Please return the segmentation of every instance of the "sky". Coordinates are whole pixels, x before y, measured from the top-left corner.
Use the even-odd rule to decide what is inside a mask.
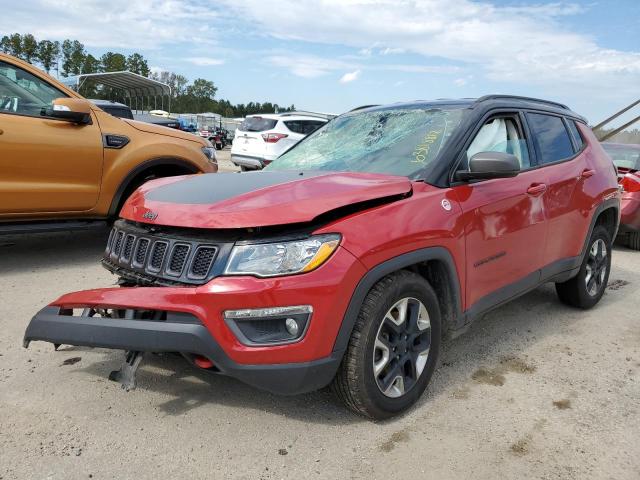
[[[200,77],[215,81],[219,97],[238,103],[271,101],[280,105],[294,104],[300,109],[339,113],[358,106],[421,99],[476,97],[491,93],[527,95],[563,102],[595,123],[640,97],[640,0],[581,1],[425,0],[199,0],[195,1],[161,0],[1,0],[0,33],[32,33],[39,39],[79,39],[95,57],[109,50],[144,54],[152,68],[173,71],[192,79]]]

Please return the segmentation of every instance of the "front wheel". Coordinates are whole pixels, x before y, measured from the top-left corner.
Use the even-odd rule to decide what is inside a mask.
[[[589,242],[589,246],[577,275],[568,281],[561,283],[556,283],[556,290],[561,302],[579,308],[588,309],[597,304],[603,295],[608,281],[611,263],[611,238],[606,228],[599,224],[594,229]]]
[[[349,344],[341,365],[332,385],[334,392],[349,408],[357,413],[377,420],[388,418],[407,409],[417,401],[425,390],[436,365],[440,344],[441,318],[437,298],[431,286],[423,277],[408,271],[400,271],[382,279],[371,289],[364,301],[355,324]]]
[[[628,237],[627,244],[629,248],[640,251],[640,232],[629,232]]]

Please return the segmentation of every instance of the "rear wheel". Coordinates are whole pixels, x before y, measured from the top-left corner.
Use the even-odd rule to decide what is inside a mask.
[[[593,307],[600,299],[604,293],[609,277],[611,261],[611,238],[606,228],[599,224],[594,229],[589,242],[589,246],[578,273],[574,278],[562,283],[556,283],[556,290],[561,301],[571,306],[586,309]]]
[[[437,297],[428,282],[416,273],[401,271],[384,278],[371,289],[364,301],[354,327],[347,351],[332,386],[337,395],[352,411],[374,419],[385,419],[406,410],[418,400],[426,388],[435,367],[439,351],[441,322]]]
[[[628,237],[627,244],[629,248],[636,250],[640,250],[640,232],[629,232]]]

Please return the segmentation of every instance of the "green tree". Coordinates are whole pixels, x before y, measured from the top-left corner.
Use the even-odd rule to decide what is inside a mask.
[[[150,72],[147,61],[143,56],[138,53],[135,53],[126,58],[126,69],[134,73],[147,77],[149,76]]]
[[[11,49],[11,45],[9,36],[5,35],[0,40],[0,50],[4,53],[9,54]]]
[[[87,54],[84,59],[82,66],[81,73],[84,74],[96,73],[100,71],[101,64],[99,60],[92,55],[91,54]]]
[[[70,40],[68,39],[63,41],[62,46],[62,74],[65,78],[70,75],[79,75],[82,71],[86,55],[87,55],[83,44],[77,40]]]
[[[3,51],[9,54],[19,58],[23,58],[22,41],[22,37],[19,33],[15,33],[8,36],[3,37]]]
[[[123,71],[127,70],[126,60],[125,56],[119,53],[109,52],[103,54],[100,60],[101,66],[101,71],[106,72],[110,72]]]
[[[38,59],[44,68],[47,73],[49,73],[54,65],[56,66],[60,55],[60,45],[58,41],[43,40],[38,43],[37,55]]]
[[[33,63],[37,59],[38,43],[35,37],[31,34],[26,34],[22,36],[22,58],[29,63]]]

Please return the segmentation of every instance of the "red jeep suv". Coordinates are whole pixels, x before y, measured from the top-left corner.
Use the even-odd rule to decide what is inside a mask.
[[[128,199],[110,235],[102,264],[119,278],[119,286],[66,294],[40,311],[26,328],[24,345],[35,340],[129,351],[122,369],[111,375],[130,388],[143,352],[179,352],[196,365],[278,394],[297,394],[330,385],[353,411],[377,419],[389,417],[410,407],[424,391],[433,372],[443,340],[457,335],[482,314],[546,282],[554,282],[561,301],[579,308],[591,308],[601,299],[609,276],[612,240],[618,231],[620,199],[615,169],[583,119],[560,103],[493,94],[476,100],[417,102],[365,108],[338,116],[260,172],[162,178],[144,184]]]

